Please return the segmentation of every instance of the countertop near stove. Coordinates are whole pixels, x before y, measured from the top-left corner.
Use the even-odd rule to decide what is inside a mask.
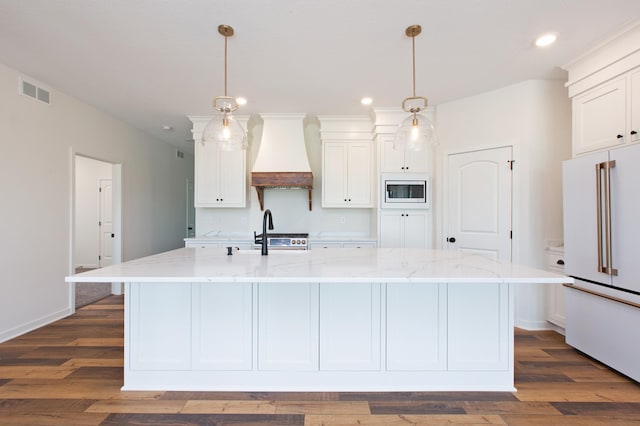
[[[571,283],[572,279],[562,275],[520,265],[495,261],[480,255],[450,251],[422,249],[385,249],[353,248],[300,251],[270,251],[269,256],[263,256],[256,250],[236,250],[232,256],[227,255],[227,249],[222,248],[183,248],[67,277],[66,282],[186,282],[236,282],[240,283],[261,282],[310,282],[319,283],[342,282],[459,283]]]

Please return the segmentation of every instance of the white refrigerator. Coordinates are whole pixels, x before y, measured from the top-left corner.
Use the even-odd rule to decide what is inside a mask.
[[[640,379],[640,144],[586,155],[563,162],[563,197],[565,264],[565,273],[575,279],[575,284],[565,289],[566,328],[566,340],[568,344],[639,382]]]

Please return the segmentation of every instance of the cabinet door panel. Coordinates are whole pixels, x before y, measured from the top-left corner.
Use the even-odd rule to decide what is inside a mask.
[[[427,213],[424,211],[415,210],[411,211],[406,211],[404,218],[404,248],[424,248],[428,246],[429,242],[427,220]]]
[[[446,369],[446,285],[440,284],[388,283],[386,287],[387,300],[386,313],[386,358],[387,370],[394,371],[409,371],[442,370]]]
[[[573,99],[574,135],[574,153],[578,154],[623,144],[627,138],[625,133],[626,87],[626,80],[623,78],[594,89]],[[617,138],[617,135],[622,135],[622,138]]]
[[[348,151],[348,172],[347,185],[348,205],[352,207],[372,207],[373,192],[372,177],[372,153],[371,144],[367,143],[360,143],[358,144],[350,144]]]
[[[404,228],[404,217],[402,212],[397,210],[386,210],[381,212],[380,235],[380,248],[401,248],[404,244],[403,232]]]
[[[221,207],[246,207],[246,151],[241,150],[239,151],[219,151],[219,174],[218,178],[219,184],[219,192]]]
[[[509,329],[508,284],[474,284],[448,284],[448,369],[453,371],[458,370],[508,370],[510,361],[505,357],[509,353],[508,346],[513,332]]]
[[[192,299],[193,311],[193,369],[222,370],[252,370],[252,306],[251,283],[208,283],[206,284],[195,284]]]
[[[380,138],[381,148],[381,173],[399,173],[404,172],[404,151],[393,150],[393,136],[384,136]]]
[[[321,285],[320,296],[320,370],[379,370],[380,366],[380,285],[365,283],[326,283]]]
[[[318,315],[319,305],[318,284],[296,283],[260,283],[258,289],[258,370],[292,370],[297,371],[318,369]]]
[[[322,189],[323,201],[323,207],[345,207],[346,203],[345,198],[347,198],[346,192],[347,172],[347,153],[345,143],[325,142],[323,146],[323,185]]]
[[[204,145],[198,141],[194,144],[195,156],[195,177],[194,188],[195,192],[194,199],[195,206],[211,206],[216,204],[216,198],[219,198],[218,191],[218,167],[217,163],[218,157],[218,150],[216,144],[208,144]]]
[[[131,335],[130,360],[131,370],[172,370],[189,369],[191,361],[191,285],[187,283],[132,283],[130,287],[130,329]]]

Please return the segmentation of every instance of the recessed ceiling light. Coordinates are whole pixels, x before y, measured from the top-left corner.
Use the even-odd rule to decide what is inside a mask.
[[[364,105],[371,105],[373,101],[371,97],[365,97],[361,99],[361,104]]]
[[[236,103],[241,106],[247,104],[247,99],[242,97],[238,97],[237,99],[236,97]]]
[[[535,45],[539,47],[543,47],[548,46],[552,44],[556,41],[557,37],[557,34],[553,33],[547,33],[537,38],[535,42]]]
[[[168,125],[164,125],[163,127],[162,125],[162,130],[167,131],[172,131],[174,128],[172,126]]]

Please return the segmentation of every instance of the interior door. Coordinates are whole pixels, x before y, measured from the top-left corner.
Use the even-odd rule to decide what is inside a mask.
[[[100,216],[99,223],[99,266],[102,267],[111,265],[113,256],[113,242],[114,238],[113,229],[113,207],[112,202],[113,196],[113,187],[111,179],[100,179],[100,199],[99,212]]]
[[[447,210],[446,245],[449,249],[483,254],[495,259],[511,261],[511,234],[512,182],[511,173],[512,147],[500,148],[453,154],[448,155],[448,179],[445,191],[447,199]]]

